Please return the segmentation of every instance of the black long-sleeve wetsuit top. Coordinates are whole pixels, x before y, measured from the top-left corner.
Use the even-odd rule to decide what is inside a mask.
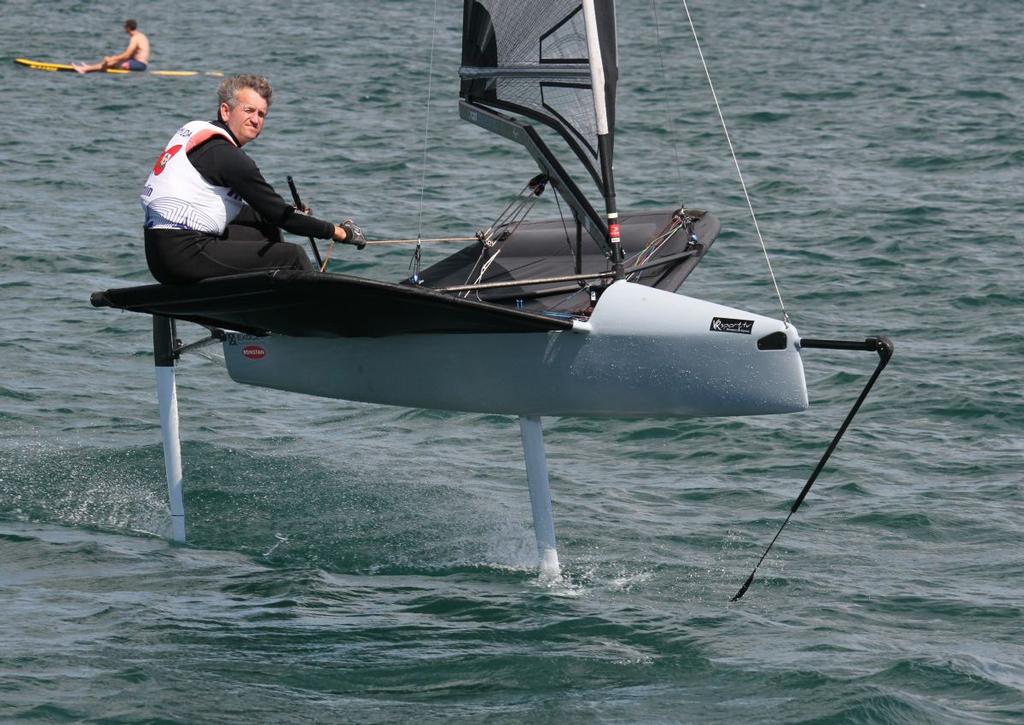
[[[265,179],[253,160],[240,148],[221,136],[216,135],[188,153],[189,161],[205,180],[214,185],[229,188],[240,196],[264,222],[275,226],[295,235],[325,239],[331,239],[335,230],[333,224],[302,213],[295,213],[294,207],[277,194]],[[224,123],[218,120],[210,122],[234,137]]]

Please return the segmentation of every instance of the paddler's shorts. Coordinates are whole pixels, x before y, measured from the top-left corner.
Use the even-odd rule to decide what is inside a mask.
[[[144,71],[147,69],[147,65],[133,58],[127,60],[120,64],[120,68],[124,70],[135,71]]]

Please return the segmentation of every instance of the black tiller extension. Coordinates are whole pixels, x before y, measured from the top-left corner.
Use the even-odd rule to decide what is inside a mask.
[[[286,178],[291,192],[295,208],[300,211],[304,208],[301,201],[294,182],[292,176],[288,175]],[[317,265],[317,272],[323,268],[323,263],[313,236],[308,237]]]
[[[758,561],[751,573],[739,590],[729,601],[735,602],[743,596],[753,581],[759,567],[782,532],[805,498],[855,416],[880,374],[893,354],[894,346],[889,337],[881,336],[858,341],[804,339],[800,341],[801,348],[817,348],[843,350],[860,350],[877,352],[880,358],[877,366],[825,452],[800,493],[793,503],[786,518]]]

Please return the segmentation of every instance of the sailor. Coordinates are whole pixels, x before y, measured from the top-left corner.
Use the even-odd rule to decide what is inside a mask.
[[[349,219],[337,225],[311,216],[308,208],[296,209],[275,192],[242,147],[257,138],[262,131],[273,92],[270,83],[259,75],[239,75],[223,80],[218,90],[218,113],[216,121],[191,121],[179,129],[156,160],[139,199],[145,211],[144,233],[147,263],[155,279],[166,284],[190,284],[203,279],[266,269],[313,269],[302,247],[282,240],[281,229],[293,234],[350,243],[362,248],[366,242],[360,229]]]
[[[125,20],[124,29],[130,39],[127,48],[120,53],[106,57],[100,62],[92,65],[79,63],[72,64],[79,73],[85,73],[110,69],[117,69],[133,71],[143,71],[147,69],[150,56],[150,45],[148,37],[137,29],[137,21],[133,19]]]

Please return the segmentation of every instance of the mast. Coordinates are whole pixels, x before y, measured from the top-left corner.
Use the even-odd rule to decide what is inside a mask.
[[[464,0],[462,63],[459,70],[462,118],[521,143],[528,149],[561,196],[567,200],[604,252],[617,278],[621,278],[623,266],[612,169],[615,97],[618,74],[614,0]],[[553,151],[522,118],[539,122],[554,130],[593,180],[605,203],[605,215],[599,214],[578,185],[571,180]]]
[[[609,119],[607,98],[614,98],[614,82],[610,87],[606,81],[604,55],[602,51],[602,29],[606,45],[610,41],[614,56],[610,60],[614,63],[615,26],[613,0],[604,0],[601,4],[603,27],[599,29],[598,12],[594,0],[583,0],[587,44],[590,58],[590,66],[603,194],[605,199],[610,260],[616,280],[624,278],[622,253],[614,184],[611,126]]]

